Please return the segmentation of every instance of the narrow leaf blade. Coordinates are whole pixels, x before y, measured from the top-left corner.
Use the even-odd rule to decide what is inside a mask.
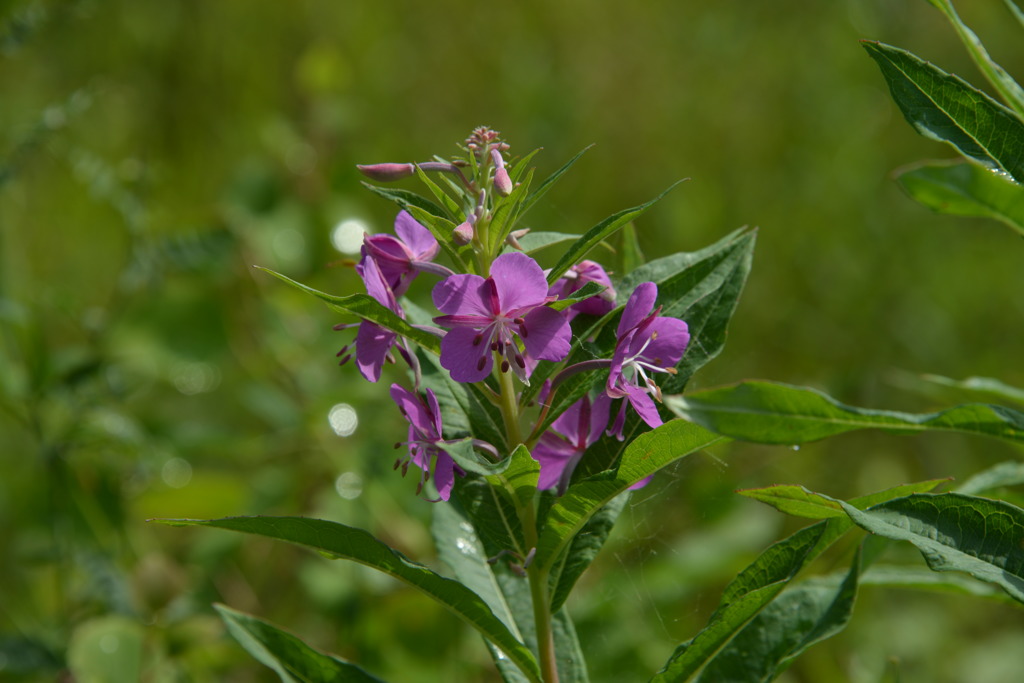
[[[424,566],[412,561],[363,530],[324,520],[295,517],[229,517],[209,520],[175,519],[158,520],[162,523],[179,526],[201,526],[225,529],[280,540],[307,547],[338,558],[352,560],[373,568],[414,587],[443,605],[499,647],[532,680],[540,680],[539,668],[533,655],[493,613],[485,601],[472,591],[456,581],[442,577]]]

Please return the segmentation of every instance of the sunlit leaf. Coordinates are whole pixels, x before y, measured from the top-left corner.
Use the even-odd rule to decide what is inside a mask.
[[[359,667],[336,656],[323,653],[312,648],[295,636],[280,629],[265,621],[216,603],[215,608],[221,616],[232,636],[258,661],[275,671],[284,683],[328,683],[339,681],[358,683],[382,683],[382,679],[369,674]]]
[[[937,212],[961,216],[990,218],[1001,221],[1024,235],[1024,186],[1015,183],[998,173],[970,162],[941,163],[936,162],[919,165],[896,172],[896,178],[908,195],[925,206]]]
[[[737,493],[772,506],[780,511],[792,515],[812,519],[823,519],[846,516],[838,503],[820,496],[801,486],[793,485],[775,485],[761,488],[741,490]],[[927,492],[944,483],[948,483],[951,479],[945,478],[898,486],[873,495],[871,504],[919,492]]]
[[[616,497],[634,485],[672,462],[724,440],[696,425],[677,420],[673,420],[636,438],[625,450],[617,469],[592,476],[571,485],[565,494],[551,507],[544,521],[535,561],[544,570],[550,569],[578,532],[590,518]]]
[[[412,561],[363,530],[324,520],[295,517],[229,517],[220,519],[204,520],[177,519],[159,520],[163,523],[178,526],[200,526],[226,529],[281,540],[311,548],[325,555],[356,561],[389,575],[419,590],[444,606],[498,646],[532,680],[539,680],[539,670],[534,656],[493,613],[484,600],[459,582],[442,577],[424,566]]]
[[[354,294],[341,297],[324,293],[300,283],[272,270],[257,266],[258,269],[268,273],[287,283],[324,301],[331,309],[341,313],[354,315],[377,324],[413,341],[434,354],[440,354],[440,341],[438,337],[413,327],[411,325],[367,294]]]
[[[924,136],[951,144],[963,154],[981,163],[1006,172],[1019,183],[1024,180],[1024,123],[1012,111],[958,77],[945,72],[904,50],[877,42],[863,41],[863,45],[880,68],[890,88],[892,96],[908,121]]]
[[[1024,602],[1024,548],[1021,543],[1024,538],[1024,510],[1004,502],[955,493],[938,494],[916,494],[884,503],[863,511],[843,501],[839,503],[855,523],[870,532],[894,540],[908,541],[917,547],[932,570],[965,572],[978,579],[1001,587],[1018,602]]]
[[[674,413],[730,438],[773,444],[798,444],[861,429],[880,429],[899,434],[914,434],[929,431],[947,431],[987,436],[1024,444],[1024,414],[1002,406],[983,404],[966,404],[935,413],[917,414],[850,407],[814,389],[753,380],[729,387],[664,398],[665,405]]]
[[[548,276],[549,285],[554,283],[566,270],[586,257],[590,250],[602,241],[611,236],[619,229],[642,214],[661,199],[683,181],[681,180],[673,184],[658,196],[644,204],[618,212],[602,221],[582,235],[565,253],[551,270]]]

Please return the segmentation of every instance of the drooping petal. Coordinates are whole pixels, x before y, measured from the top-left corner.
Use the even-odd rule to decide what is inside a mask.
[[[454,483],[454,462],[452,458],[442,450],[436,448],[436,456],[434,461],[433,476],[434,485],[441,500],[445,501],[449,500]]]
[[[658,412],[655,402],[647,392],[640,388],[630,384],[626,389],[628,394],[626,398],[637,413],[649,426],[653,428],[661,426],[663,422]]]
[[[407,212],[403,210],[396,217],[394,225],[395,232],[408,248],[412,256],[418,260],[428,261],[433,259],[437,254],[440,248],[436,239],[428,229],[417,221]]]
[[[574,403],[561,414],[557,419],[552,422],[551,428],[568,439],[571,443],[575,444],[580,442],[580,436],[588,431],[588,426],[581,430],[580,425],[581,412],[584,405],[584,401],[589,400],[585,398]]]
[[[464,327],[456,327],[445,334],[441,341],[441,353],[440,360],[442,367],[450,371],[452,379],[458,382],[479,382],[489,375],[493,366],[493,355],[490,349],[490,340],[485,338],[476,344],[472,343],[478,338],[479,334],[475,329]]]
[[[489,289],[484,278],[471,274],[457,274],[448,277],[436,284],[432,291],[432,298],[435,305],[441,312],[449,314],[465,314],[492,317],[489,296]]]
[[[561,479],[566,468],[571,465],[575,466],[573,459],[581,455],[571,443],[553,433],[545,433],[534,447],[532,454],[540,465],[540,471],[537,488],[543,490],[551,488],[557,485]]]
[[[381,304],[387,307],[395,313],[399,310],[395,296],[380,269],[379,263],[372,256],[368,256],[362,260],[362,276],[368,294]]]
[[[426,434],[439,439],[439,432],[435,433],[433,421],[427,409],[416,395],[398,384],[392,384],[390,388],[390,395],[402,413],[410,423],[410,427],[422,434]]]
[[[511,252],[498,257],[491,265],[490,274],[496,286],[502,311],[511,314],[518,309],[536,306],[546,302],[548,287],[543,271],[537,262],[522,252]]]
[[[356,365],[360,372],[368,381],[375,382],[379,380],[387,354],[398,335],[369,321],[363,321],[359,326],[356,338]]]
[[[587,445],[589,446],[597,442],[608,425],[610,413],[611,400],[605,392],[601,392],[592,400],[589,429],[586,440]]]
[[[653,308],[657,297],[657,285],[651,281],[639,284],[631,295],[624,309],[616,334],[620,337],[637,325],[648,315]]]
[[[442,437],[443,429],[439,404],[436,396],[430,388],[426,388],[427,405],[433,421],[433,432],[435,437],[439,439]]]
[[[571,347],[571,328],[569,323],[561,313],[552,309],[540,306],[529,312],[524,319],[524,324],[528,334],[520,336],[528,353],[532,358],[555,361],[560,361],[568,355]]]

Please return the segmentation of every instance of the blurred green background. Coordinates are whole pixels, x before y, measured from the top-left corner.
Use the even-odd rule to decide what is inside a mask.
[[[355,292],[360,284],[331,239],[340,224],[389,230],[395,209],[360,186],[354,164],[445,156],[478,124],[501,129],[515,154],[545,148],[535,160],[541,178],[590,143],[598,143],[528,218],[534,229],[582,232],[612,212],[644,202],[680,177],[691,178],[637,223],[648,257],[704,247],[740,225],[760,226],[754,268],[722,355],[693,379],[692,389],[757,377],[816,386],[853,405],[927,411],[974,397],[925,388],[918,374],[995,376],[1021,387],[1024,249],[1012,232],[996,224],[935,216],[906,199],[887,175],[895,166],[953,151],[915,135],[891,102],[880,74],[856,41],[865,37],[894,43],[980,84],[952,29],[922,0],[561,2],[136,0],[0,1],[0,390],[0,681],[275,681],[227,637],[209,605],[217,600],[264,617],[393,681],[495,680],[479,639],[427,599],[367,571],[281,545],[215,531],[162,527],[147,518],[272,514],[321,516],[368,529],[415,559],[432,562],[427,504],[391,468],[401,423],[385,389],[335,365],[334,353],[351,335],[330,330],[340,320],[324,306],[250,268],[258,263],[335,294]],[[896,438],[872,432],[793,449],[733,445],[682,462],[637,496],[571,604],[595,681],[643,680],[708,617],[724,581],[797,523],[734,495],[735,488],[797,482],[838,497],[858,495],[911,480],[967,474],[1021,453],[999,442],[953,437]],[[1017,610],[961,598],[864,588],[851,628],[798,661],[784,681],[878,681],[898,670],[902,681],[1017,681],[1024,664],[1024,625]],[[962,14],[1011,74],[1024,75],[1020,35],[1001,2],[962,6]]]

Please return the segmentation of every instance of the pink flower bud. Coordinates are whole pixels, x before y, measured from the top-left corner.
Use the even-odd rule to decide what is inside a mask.
[[[378,163],[380,164],[362,165],[357,165],[357,169],[364,175],[373,180],[381,182],[389,182],[409,177],[415,174],[415,169],[412,163]]]
[[[469,215],[465,221],[457,226],[453,231],[452,237],[455,242],[460,245],[464,245],[471,242],[475,233],[474,227],[475,219],[475,215]]]
[[[494,177],[494,187],[496,192],[502,196],[509,196],[513,190],[513,185],[509,175],[505,167],[503,159],[497,145],[491,148],[490,154],[496,169]]]

